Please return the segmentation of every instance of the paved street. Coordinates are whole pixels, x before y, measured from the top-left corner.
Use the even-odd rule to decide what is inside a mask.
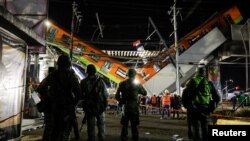
[[[141,115],[140,117],[141,123],[139,127],[140,141],[174,141],[173,136],[177,136],[183,140],[181,141],[188,141],[187,130],[187,125],[186,120],[182,119],[160,119],[161,116],[158,114],[153,114],[148,111],[147,115]],[[120,115],[116,115],[114,111],[106,111],[106,141],[119,141],[119,137],[121,128],[120,121]],[[22,130],[25,130],[23,133],[22,141],[41,141],[41,137],[43,130],[42,125],[43,121],[41,119],[37,119],[35,123],[38,123],[38,125],[32,124],[36,130],[26,130],[32,128],[29,126],[24,126]],[[218,116],[217,124],[220,125],[250,125],[250,119],[248,118],[230,116],[230,114],[221,115],[215,114],[214,115]],[[222,111],[226,112],[232,109],[231,103],[221,103],[217,109],[217,111]],[[81,141],[87,141],[86,129],[86,125],[84,125],[81,131]],[[81,121],[84,114],[80,111],[77,116],[78,116],[79,128],[81,127]],[[71,137],[71,141],[74,141],[74,136],[72,133]],[[185,118],[185,113],[179,117]],[[129,136],[131,141],[131,133],[129,130]]]
[[[184,141],[188,140],[187,135],[187,131],[186,120],[180,119],[160,119],[160,115],[153,115],[149,114],[151,115],[141,115],[141,123],[139,127],[140,137],[140,141],[169,141],[173,140],[173,136],[179,135],[180,138],[183,138]],[[120,118],[120,116],[119,115],[115,115],[111,112],[107,112],[106,115],[106,141],[119,141],[119,136],[121,127],[119,122]],[[23,132],[23,134],[22,141],[40,141],[41,139],[41,135],[43,131],[43,128],[39,128],[39,129],[28,131]],[[81,140],[85,141],[86,139],[87,141],[86,130],[86,125],[84,125],[82,130],[81,133]],[[80,124],[82,118],[82,114],[79,114],[79,122]],[[131,133],[129,130],[129,141],[131,140]],[[74,141],[74,137],[72,133],[71,137],[73,138],[70,140]]]

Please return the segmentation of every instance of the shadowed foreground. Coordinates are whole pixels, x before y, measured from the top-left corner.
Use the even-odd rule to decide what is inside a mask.
[[[177,134],[179,138],[183,138],[183,141],[187,141],[188,140],[187,133],[187,127],[186,120],[174,119],[165,119],[161,120],[159,115],[153,115],[149,114],[151,115],[141,115],[140,119],[141,119],[139,130],[140,136],[139,140],[142,141],[169,141],[173,140],[173,136]],[[115,115],[111,112],[107,112],[106,115],[106,141],[118,141],[121,139],[119,138],[121,126],[120,125],[120,117],[119,115]],[[41,141],[42,136],[43,128],[38,129],[29,131],[24,131],[23,134],[22,141]],[[81,131],[81,139],[79,140],[83,140],[86,141],[87,139],[86,129],[86,125],[84,125]],[[79,128],[81,127],[82,114],[78,114]],[[129,141],[131,140],[131,136],[130,127],[129,130]],[[71,140],[74,141],[74,136],[72,131],[71,138]]]

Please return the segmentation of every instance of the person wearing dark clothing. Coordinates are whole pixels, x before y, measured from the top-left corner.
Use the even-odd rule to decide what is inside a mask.
[[[214,87],[212,83],[205,76],[205,68],[204,66],[202,67],[198,67],[196,71],[197,71],[195,76],[188,81],[185,87],[183,92],[182,97],[183,106],[187,109],[188,123],[188,132],[189,138],[193,139],[193,141],[207,141],[208,139],[208,120],[210,116],[211,112],[213,112],[214,108],[215,107],[210,107],[210,103],[212,102],[216,105],[218,104],[220,100],[220,96],[219,96],[217,91]]]
[[[141,113],[146,115],[147,111],[146,104],[146,97],[142,96],[140,98],[140,105]]]
[[[160,119],[163,119],[165,114],[166,111],[166,113],[168,118],[170,118],[171,112],[170,110],[171,106],[170,108],[171,104],[171,98],[173,97],[171,97],[169,92],[166,88],[166,91],[165,89],[161,100],[162,102],[162,115]]]
[[[133,69],[129,69],[127,74],[129,79],[125,80],[119,84],[115,97],[119,102],[122,106],[123,112],[121,120],[122,127],[121,132],[121,141],[125,141],[127,140],[128,130],[129,120],[131,124],[132,141],[138,141],[139,135],[137,127],[139,124],[139,114],[138,95],[140,94],[144,96],[146,96],[147,92],[146,91],[141,84],[136,83],[135,79],[136,73],[137,72]]]
[[[82,79],[80,84],[84,95],[84,99],[85,103],[93,101],[95,103],[103,107],[102,110],[98,111],[93,107],[91,107],[87,105],[84,106],[85,114],[86,114],[87,126],[88,141],[95,141],[95,127],[97,124],[98,132],[98,140],[100,141],[104,141],[105,139],[105,114],[104,112],[106,108],[107,104],[107,100],[108,94],[105,83],[104,82],[101,78],[96,75],[96,69],[94,65],[90,63],[87,67],[86,73],[89,75],[84,79],[83,80]],[[94,94],[98,94],[98,96],[93,96]],[[93,111],[93,113],[90,112]]]
[[[150,103],[152,107],[151,111],[152,109],[151,113],[154,114],[155,114],[157,110],[156,106],[157,108],[157,98],[155,94],[152,96],[151,95]]]
[[[236,94],[231,98],[232,106],[233,106],[232,110],[235,110],[236,109],[237,99],[237,94]]]
[[[162,105],[161,96],[159,94],[157,97],[157,107],[160,115],[161,115],[161,111],[162,111],[161,107]]]
[[[40,95],[41,99],[45,104],[45,108],[44,112],[45,116],[45,127],[43,135],[43,141],[69,141],[70,134],[75,117],[75,106],[78,101],[81,97],[81,91],[79,83],[77,78],[73,70],[71,70],[71,61],[67,55],[60,55],[57,62],[58,68],[53,72],[48,75],[40,84],[36,90]]]
[[[76,119],[75,117],[72,127],[73,127],[73,131],[75,136],[75,140],[79,140],[80,138],[79,128],[77,118]],[[76,115],[74,116],[76,117]]]
[[[181,99],[179,95],[175,94],[174,93],[174,97],[170,100],[172,100],[171,103],[171,105],[173,109],[173,119],[175,119],[175,115],[178,116],[176,118],[179,119],[179,115],[181,107]]]

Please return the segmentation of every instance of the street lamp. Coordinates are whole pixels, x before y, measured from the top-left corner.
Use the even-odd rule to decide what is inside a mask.
[[[51,26],[51,22],[48,20],[46,20],[45,23],[46,28],[50,27]]]

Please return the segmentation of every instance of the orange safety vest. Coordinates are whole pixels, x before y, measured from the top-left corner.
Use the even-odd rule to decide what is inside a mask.
[[[156,96],[152,96],[151,99],[151,104],[156,104],[157,102],[157,97]]]
[[[167,95],[168,96],[163,96],[162,99],[162,104],[165,105],[170,105],[171,101],[171,96]]]

